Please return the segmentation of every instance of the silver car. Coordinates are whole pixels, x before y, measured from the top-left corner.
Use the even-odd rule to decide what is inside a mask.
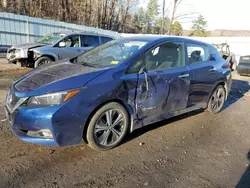
[[[79,32],[67,33],[53,33],[49,35],[42,38],[34,43],[29,43],[13,46],[8,50],[7,55],[7,60],[12,63],[18,64],[19,66],[36,67],[55,61],[74,57],[88,50],[101,44],[109,41],[115,39],[111,36]]]

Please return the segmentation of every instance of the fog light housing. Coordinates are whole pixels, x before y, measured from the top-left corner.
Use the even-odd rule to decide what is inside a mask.
[[[27,134],[29,136],[40,138],[51,139],[53,139],[53,136],[50,130],[48,129],[40,129],[42,130],[34,131],[28,131]]]

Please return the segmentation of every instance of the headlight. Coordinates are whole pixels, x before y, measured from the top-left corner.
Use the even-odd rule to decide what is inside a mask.
[[[36,59],[40,57],[41,55],[39,52],[33,51],[33,58]]]
[[[21,55],[21,49],[16,49],[14,52],[15,56],[20,57]]]
[[[44,95],[36,96],[29,98],[27,104],[29,106],[52,106],[61,104],[65,102],[77,94],[81,90],[76,90],[72,91],[67,91],[55,93],[48,94]]]

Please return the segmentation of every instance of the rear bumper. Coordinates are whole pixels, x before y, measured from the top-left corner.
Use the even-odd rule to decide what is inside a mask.
[[[241,75],[250,75],[250,63],[240,63],[237,67],[237,73]]]
[[[228,74],[226,78],[227,78],[226,82],[225,83],[226,95],[226,99],[227,99],[231,90],[232,84],[232,74],[230,74],[232,73]]]

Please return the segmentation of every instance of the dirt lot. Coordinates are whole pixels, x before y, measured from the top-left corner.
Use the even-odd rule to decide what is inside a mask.
[[[5,97],[8,87],[15,78],[27,70],[17,70],[13,65],[5,64],[0,62],[0,183],[0,188],[15,187],[33,188],[42,187],[57,187],[75,188],[86,187],[97,188],[110,187],[125,188],[144,187],[191,188],[198,187],[225,188],[229,187],[246,188],[250,187],[250,109],[250,101],[249,86],[250,78],[234,75],[234,82],[232,91],[224,110],[219,115],[212,115],[201,111],[187,114],[138,130],[127,136],[125,141],[118,147],[110,151],[101,153],[93,151],[84,144],[76,147],[56,148],[47,147],[25,143],[11,133],[6,123],[3,108]]]

